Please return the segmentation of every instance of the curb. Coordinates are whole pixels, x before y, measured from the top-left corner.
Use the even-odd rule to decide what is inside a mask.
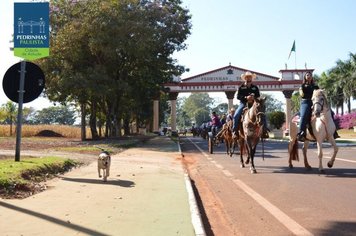
[[[189,205],[191,214],[191,218],[193,226],[195,233],[196,236],[206,236],[206,233],[202,222],[201,213],[200,215],[199,209],[194,193],[189,175],[185,169],[185,173],[184,175],[186,188],[188,195]],[[182,152],[180,144],[180,140],[178,137],[178,150],[182,157],[184,157],[184,155]]]

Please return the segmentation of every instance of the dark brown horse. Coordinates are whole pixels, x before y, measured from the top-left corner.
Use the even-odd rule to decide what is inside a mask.
[[[257,173],[254,164],[254,157],[257,145],[258,144],[263,133],[264,124],[263,119],[265,119],[265,98],[258,98],[254,100],[253,105],[244,112],[242,124],[243,135],[246,146],[247,147],[248,157],[246,161],[247,165],[251,159],[251,165],[250,167],[251,173]],[[241,163],[243,164],[242,154],[241,156]]]

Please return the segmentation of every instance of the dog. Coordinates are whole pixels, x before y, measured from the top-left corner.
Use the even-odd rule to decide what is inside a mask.
[[[103,181],[105,182],[107,181],[107,177],[111,174],[110,173],[111,157],[109,153],[106,151],[102,151],[99,156],[98,159],[98,174],[100,179],[102,177],[101,172],[102,169],[103,171]]]

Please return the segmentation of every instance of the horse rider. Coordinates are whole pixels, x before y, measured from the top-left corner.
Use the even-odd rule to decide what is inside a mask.
[[[228,115],[226,119],[226,122],[232,121],[233,119],[233,117],[235,113],[235,109],[233,106],[230,110]]]
[[[215,111],[213,111],[212,113],[211,120],[212,118],[211,123],[212,128],[211,126],[211,128],[213,133],[217,133],[217,130],[221,128],[222,124],[221,126],[221,122],[218,115],[217,115]]]
[[[312,97],[314,90],[319,89],[319,86],[314,83],[314,80],[311,73],[307,72],[304,76],[302,85],[299,89],[299,93],[301,97],[300,110],[300,120],[299,131],[297,135],[298,142],[299,141],[304,142],[306,137],[306,130],[307,124],[309,124],[311,119],[312,107]],[[337,132],[338,131],[335,131],[334,136],[335,139],[340,137]]]
[[[220,138],[222,134],[225,130],[229,124],[229,122],[233,120],[233,116],[235,112],[235,108],[232,107],[230,110],[229,114],[226,117],[226,122],[223,124],[222,125],[223,128],[220,130],[216,136],[216,138],[220,139]]]
[[[243,110],[246,106],[246,105],[250,105],[249,106],[253,104],[255,98],[259,98],[260,96],[259,88],[251,82],[256,78],[256,74],[249,71],[248,71],[241,75],[241,79],[245,82],[239,87],[238,91],[237,98],[240,102],[240,103],[233,117],[233,130],[235,134],[235,136],[238,130],[238,126],[241,121],[241,117]],[[263,119],[264,127],[263,125],[264,129],[262,134],[262,138],[269,138],[267,124],[265,117]]]
[[[220,119],[221,126],[225,126],[224,125],[227,121],[226,114],[223,114]]]

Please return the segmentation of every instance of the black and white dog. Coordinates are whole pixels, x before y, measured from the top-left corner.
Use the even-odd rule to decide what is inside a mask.
[[[101,172],[102,169],[103,171],[103,179],[105,183],[107,180],[107,178],[110,174],[111,157],[110,155],[107,151],[102,151],[99,156],[98,159],[98,174],[100,179],[102,177]]]

